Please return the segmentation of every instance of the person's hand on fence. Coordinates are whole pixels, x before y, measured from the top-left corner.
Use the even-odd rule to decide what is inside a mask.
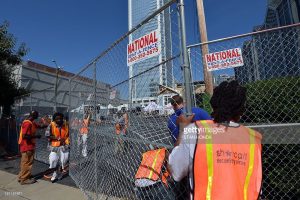
[[[180,129],[179,136],[174,146],[178,146],[180,144],[184,133],[183,134],[184,127],[185,127],[191,123],[192,123],[193,119],[195,115],[196,114],[189,115],[191,116],[186,116],[183,114],[181,114],[176,120],[176,124],[179,125]]]
[[[184,127],[190,124],[192,121],[195,115],[196,114],[189,115],[191,116],[186,116],[183,114],[181,114],[176,120],[176,124],[180,126],[183,126]]]

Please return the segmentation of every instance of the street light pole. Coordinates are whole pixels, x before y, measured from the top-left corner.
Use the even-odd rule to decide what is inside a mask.
[[[58,80],[58,76],[60,68],[58,66],[56,61],[54,60],[51,61],[54,63],[55,63],[56,69],[56,73],[55,88],[55,95],[54,93],[55,97],[54,112],[57,112],[57,90]]]

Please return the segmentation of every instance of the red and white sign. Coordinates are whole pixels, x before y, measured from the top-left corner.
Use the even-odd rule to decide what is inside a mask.
[[[129,66],[146,59],[159,55],[161,52],[161,38],[160,33],[158,30],[154,30],[154,31],[135,40],[127,45],[127,65]]]
[[[242,56],[242,52],[241,48],[236,48],[227,50],[224,51],[216,52],[208,54],[205,55],[205,59],[207,64],[208,71],[213,71],[223,69],[232,68],[242,66],[244,65],[243,57]]]

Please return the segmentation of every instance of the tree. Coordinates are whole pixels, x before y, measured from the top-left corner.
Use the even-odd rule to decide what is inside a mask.
[[[257,123],[261,124],[266,123],[299,123],[300,117],[300,77],[284,77],[258,81],[244,85],[247,87],[247,96],[246,111],[243,116],[242,122],[247,123]]]
[[[197,107],[203,108],[205,110],[210,114],[212,113],[212,108],[210,104],[210,101],[211,95],[207,93],[203,93],[205,94],[197,94],[195,95],[196,103]]]
[[[0,89],[1,93],[0,94],[0,104],[3,108],[3,114],[8,115],[10,114],[10,107],[14,102],[14,98],[21,95],[22,95],[28,92],[23,88],[18,88],[18,84],[16,82],[14,75],[15,66],[21,63],[23,55],[24,57],[28,50],[23,42],[18,48],[16,45],[17,39],[13,35],[8,32],[9,24],[6,20],[4,23],[0,25]]]

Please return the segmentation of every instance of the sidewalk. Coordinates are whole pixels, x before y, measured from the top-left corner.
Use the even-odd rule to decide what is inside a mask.
[[[32,171],[32,175],[38,178],[36,183],[29,185],[20,185],[17,180],[17,175],[19,171],[20,159],[21,158],[17,157],[12,159],[5,159],[0,157],[0,200],[64,200],[83,200],[87,199],[84,195],[82,191],[77,187],[75,183],[70,176],[65,177],[61,180],[57,181],[56,183],[52,183],[49,181],[41,179],[40,173],[48,169],[48,165],[35,160],[33,166]],[[120,200],[120,198],[114,197],[107,197],[109,196],[99,194],[98,199],[115,200]]]
[[[8,172],[0,171],[0,199],[3,200],[54,200],[52,199],[59,200],[66,200],[70,199],[75,200],[80,200],[85,199],[84,195],[80,190],[73,187],[55,183],[54,184],[48,181],[42,180],[38,180],[38,182],[34,184],[28,185],[20,185],[17,180],[17,176]]]

